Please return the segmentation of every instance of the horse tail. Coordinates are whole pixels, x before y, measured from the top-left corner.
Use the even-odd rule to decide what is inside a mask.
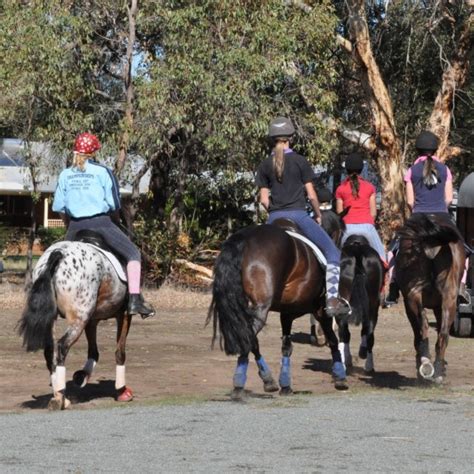
[[[19,334],[23,336],[23,345],[27,351],[36,351],[52,344],[52,328],[53,322],[57,314],[57,308],[56,297],[52,279],[55,271],[63,255],[60,250],[54,250],[50,255],[42,272],[38,276],[34,282],[28,294],[26,307],[19,323]]]
[[[215,342],[218,328],[221,336],[220,345],[227,355],[246,354],[250,352],[255,338],[253,323],[256,314],[249,306],[249,301],[244,291],[242,281],[242,260],[246,239],[246,232],[240,231],[233,235],[222,245],[221,252],[215,263],[212,301],[208,312],[207,323],[213,318],[213,331],[212,346]]]
[[[368,283],[368,280],[363,263],[363,255],[359,246],[353,246],[354,252],[351,258],[355,260],[355,270],[352,284],[350,300],[352,311],[348,322],[355,325],[358,325],[368,317],[369,311],[369,296],[367,287]]]

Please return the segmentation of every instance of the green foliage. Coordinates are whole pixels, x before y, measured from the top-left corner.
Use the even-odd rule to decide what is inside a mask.
[[[63,227],[56,227],[58,228],[50,227],[47,228],[40,226],[37,232],[39,238],[42,244],[45,249],[51,245],[59,241],[63,240],[67,230]]]

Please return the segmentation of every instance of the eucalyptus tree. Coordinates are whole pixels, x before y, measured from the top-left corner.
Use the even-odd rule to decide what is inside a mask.
[[[330,158],[333,138],[314,109],[330,115],[335,97],[331,89],[334,77],[334,67],[331,50],[328,46],[332,41],[336,20],[331,3],[325,0],[307,14],[279,0],[257,1],[169,1],[145,1],[137,18],[139,43],[144,52],[136,84],[137,110],[135,125],[137,135],[153,157],[155,192],[158,208],[164,214],[165,204],[171,200],[172,213],[178,220],[182,213],[188,177],[192,174],[253,171],[268,149],[264,138],[270,117],[277,115],[288,115],[295,121],[298,132],[295,147],[304,151],[314,163]],[[313,104],[310,110],[306,105],[305,100]]]

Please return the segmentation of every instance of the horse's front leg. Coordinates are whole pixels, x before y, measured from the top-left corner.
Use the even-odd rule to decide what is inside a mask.
[[[291,332],[293,317],[286,313],[280,313],[280,318],[282,330],[282,356],[280,374],[279,378],[280,392],[281,395],[288,395],[292,393],[291,382],[291,359],[292,349]]]
[[[310,341],[311,345],[318,347],[323,347],[327,342],[323,331],[320,324],[315,317],[314,313],[310,313]]]
[[[341,354],[339,350],[338,343],[339,342],[333,328],[333,318],[326,317],[321,315],[319,319],[322,328],[325,334],[331,352],[333,364],[332,367],[332,373],[335,384],[335,388],[339,390],[344,390],[348,389],[346,374],[346,370],[342,360]]]
[[[71,347],[81,335],[87,320],[87,316],[82,317],[78,314],[73,314],[66,314],[69,325],[65,333],[56,345],[56,350],[53,356],[53,370],[51,374],[51,382],[53,389],[53,397],[50,401],[48,407],[51,410],[60,410],[70,407],[70,402],[66,397],[65,393],[66,385],[66,376],[65,361],[68,353]]]
[[[122,402],[128,402],[133,400],[133,392],[126,384],[126,372],[125,368],[126,354],[126,341],[131,323],[131,316],[126,313],[122,313],[117,318],[117,345],[115,353],[116,365],[116,379],[115,383],[116,393],[116,400]]]
[[[97,343],[97,321],[92,320],[85,326],[85,331],[88,344],[88,357],[84,365],[83,369],[75,372],[73,376],[73,380],[75,384],[82,388],[87,384],[99,359],[99,355]]]

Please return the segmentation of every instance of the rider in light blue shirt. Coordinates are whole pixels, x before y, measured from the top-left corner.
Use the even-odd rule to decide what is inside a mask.
[[[74,167],[65,169],[60,175],[54,199],[53,207],[53,211],[66,214],[72,218],[76,218],[90,217],[109,213],[120,209],[119,187],[115,177],[109,169],[89,159],[86,161],[84,171]]]
[[[77,137],[74,144],[74,154],[72,166],[62,171],[59,177],[52,208],[56,212],[60,212],[68,227],[65,240],[75,240],[78,233],[85,230],[93,231],[101,235],[110,248],[123,257],[127,262],[127,280],[129,293],[128,302],[128,315],[139,314],[144,318],[155,314],[153,307],[146,303],[141,293],[141,255],[139,250],[132,242],[119,228],[116,224],[119,219],[120,200],[119,187],[115,177],[110,169],[94,161],[95,154],[101,147],[99,140],[95,135],[85,132]]]

